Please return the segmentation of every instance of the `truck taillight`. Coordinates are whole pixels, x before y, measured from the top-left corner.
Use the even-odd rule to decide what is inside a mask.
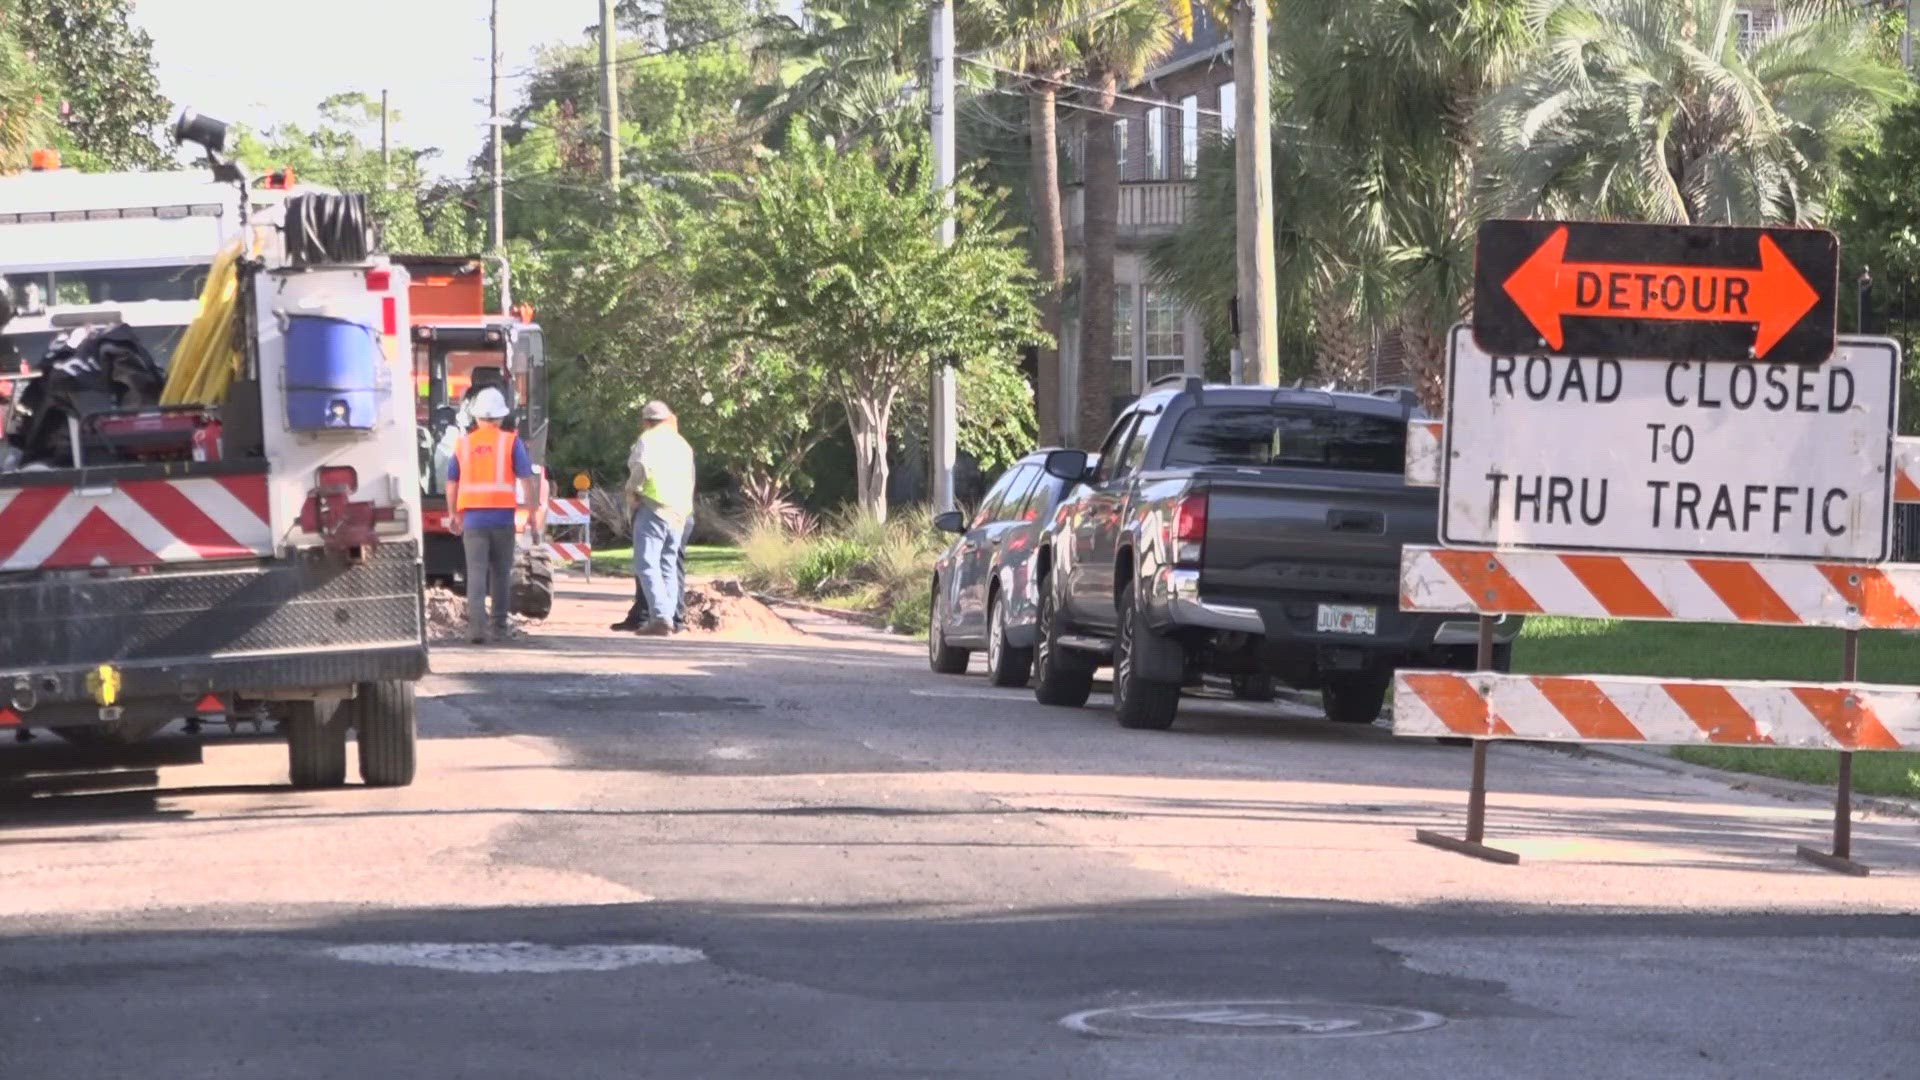
[[[1208,497],[1205,491],[1186,495],[1179,505],[1175,515],[1173,553],[1176,565],[1197,566],[1201,561],[1207,528]]]

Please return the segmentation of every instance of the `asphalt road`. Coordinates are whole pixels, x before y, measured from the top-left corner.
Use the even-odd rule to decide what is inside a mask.
[[[598,628],[619,615],[609,590],[575,588],[556,622],[515,647],[439,652],[426,703],[423,779],[406,791],[295,792],[282,786],[283,751],[265,740],[210,739],[202,765],[162,770],[156,786],[114,791],[66,780],[0,807],[0,1077],[144,1077],[959,1077],[1668,1078],[1910,1078],[1920,1073],[1920,820],[1863,819],[1857,849],[1876,876],[1843,879],[1793,862],[1793,844],[1821,839],[1825,810],[1708,781],[1519,747],[1495,751],[1489,839],[1523,854],[1521,866],[1492,866],[1410,843],[1414,826],[1458,829],[1467,753],[1225,700],[1192,701],[1174,733],[1121,732],[1104,706],[1057,712],[973,678],[932,677],[917,649],[825,623],[780,641],[616,639]]]

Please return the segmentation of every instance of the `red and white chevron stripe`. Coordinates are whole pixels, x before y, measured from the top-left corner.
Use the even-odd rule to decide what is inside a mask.
[[[1420,737],[1465,737],[1592,743],[1764,745],[1814,749],[1872,751],[1920,748],[1920,688],[1862,684],[1822,685],[1737,681],[1726,682],[1608,676],[1551,676],[1409,671],[1396,674],[1393,715],[1394,735]]]
[[[1920,565],[1864,566],[1780,561],[1570,553],[1523,550],[1474,550],[1408,546],[1402,551],[1401,608],[1410,611],[1486,614],[1510,614],[1874,629],[1920,629]]]
[[[564,564],[589,561],[591,557],[591,545],[578,543],[548,542],[544,546],[554,561]]]
[[[23,487],[0,491],[0,571],[142,566],[264,556],[273,553],[267,477],[261,474],[212,478],[135,480],[92,488],[56,485]]]
[[[1436,487],[1441,484],[1444,461],[1444,423],[1431,420],[1411,420],[1409,425],[1405,449],[1405,481],[1409,486]],[[1920,437],[1900,437],[1895,439],[1894,451],[1895,467],[1894,501],[1898,503],[1920,503]]]
[[[548,523],[560,525],[586,525],[592,522],[591,509],[588,500],[582,498],[570,499],[553,498],[548,500]]]

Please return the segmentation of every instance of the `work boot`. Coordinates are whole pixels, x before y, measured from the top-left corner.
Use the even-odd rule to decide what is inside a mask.
[[[609,629],[614,632],[634,632],[640,630],[643,624],[637,620],[629,619],[623,619],[622,621],[611,625]]]
[[[665,619],[652,619],[637,632],[642,636],[668,637],[674,633],[674,626]]]

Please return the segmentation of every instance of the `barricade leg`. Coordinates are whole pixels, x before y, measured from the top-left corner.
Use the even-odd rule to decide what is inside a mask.
[[[1416,830],[1415,838],[1417,842],[1492,862],[1508,865],[1519,864],[1520,858],[1517,853],[1491,847],[1483,843],[1486,805],[1486,770],[1489,744],[1487,740],[1475,739],[1473,746],[1472,780],[1469,795],[1466,834],[1464,839],[1431,830]],[[1479,634],[1476,667],[1483,672],[1493,669],[1493,635],[1495,619],[1484,615],[1479,618]]]
[[[1868,876],[1870,868],[1851,859],[1851,805],[1853,752],[1843,750],[1839,753],[1832,849],[1829,853],[1808,845],[1798,845],[1797,854],[1803,860],[1826,869],[1855,876]],[[1859,631],[1850,629],[1845,632],[1843,652],[1843,681],[1850,684],[1858,680]]]

